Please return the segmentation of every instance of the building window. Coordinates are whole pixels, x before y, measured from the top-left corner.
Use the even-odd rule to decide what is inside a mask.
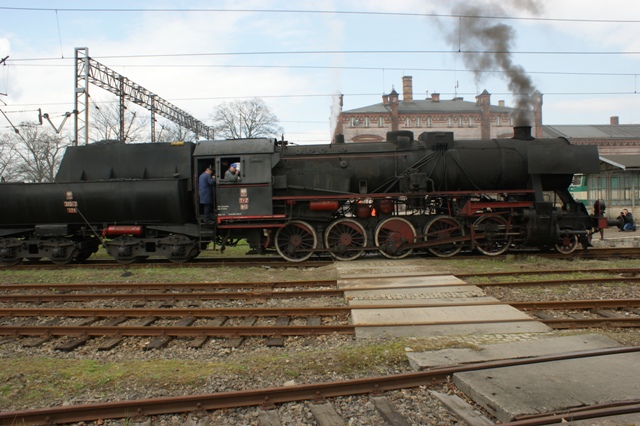
[[[422,117],[416,117],[416,127],[422,127]]]
[[[364,119],[363,123],[364,127],[369,127],[370,123],[370,119],[367,115],[367,117],[364,117]]]
[[[378,127],[384,127],[384,121],[383,117],[378,117]]]
[[[405,127],[410,127],[411,122],[410,117],[405,117]]]
[[[429,116],[427,117],[426,118],[426,123],[427,127],[432,127],[433,123],[432,122],[432,118],[433,117]]]
[[[457,123],[458,127],[462,127],[463,124],[462,117],[458,117],[457,119]]]
[[[351,127],[357,127],[359,123],[358,124],[358,119],[356,117],[352,117],[351,120]]]
[[[453,125],[453,119],[450,115],[447,119],[447,123],[448,127],[452,127]]]

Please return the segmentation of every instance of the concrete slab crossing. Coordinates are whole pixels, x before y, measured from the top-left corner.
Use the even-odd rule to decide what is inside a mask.
[[[418,259],[384,261],[367,259],[362,261],[342,262],[337,265],[339,275],[338,287],[345,290],[345,298],[352,308],[351,319],[356,328],[356,338],[366,338],[383,336],[414,337],[461,334],[527,333],[548,332],[549,328],[518,310],[489,297],[477,286],[470,285],[450,274],[432,270]],[[378,307],[385,304],[390,308]]]
[[[454,382],[459,389],[494,415],[500,422],[507,422],[516,417],[544,413],[561,412],[566,409],[620,401],[637,400],[640,393],[640,381],[635,379],[640,377],[640,352],[628,353],[550,362],[528,365],[460,373],[454,374]],[[483,360],[511,358],[525,353],[538,344],[539,350],[532,351],[538,354],[555,354],[607,347],[619,346],[617,342],[598,335],[584,335],[553,338],[528,342],[522,342],[499,345],[487,350]],[[468,354],[460,352],[462,359],[468,359]]]

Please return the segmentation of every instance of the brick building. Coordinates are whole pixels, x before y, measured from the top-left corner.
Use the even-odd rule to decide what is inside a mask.
[[[475,102],[466,101],[460,96],[449,100],[441,99],[440,94],[436,93],[425,99],[413,99],[412,76],[404,76],[403,81],[402,100],[394,88],[389,94],[383,95],[380,103],[340,112],[334,135],[343,134],[345,142],[374,142],[386,140],[387,131],[407,130],[413,131],[416,136],[427,131],[453,131],[455,139],[487,139],[513,136],[513,124],[511,118],[514,109],[504,105],[504,101],[499,101],[497,105],[491,105],[491,94],[485,90],[477,96]],[[542,137],[542,95],[536,92],[533,101],[533,136]]]

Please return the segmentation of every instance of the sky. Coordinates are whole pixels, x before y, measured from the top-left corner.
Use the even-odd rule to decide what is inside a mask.
[[[150,1],[0,0],[0,60],[9,56],[0,67],[0,110],[0,132],[12,131],[8,123],[37,122],[39,108],[59,127],[66,112],[74,111],[75,48],[88,47],[89,56],[210,125],[215,106],[239,99],[262,98],[278,117],[286,140],[299,143],[329,143],[332,117],[338,94],[344,94],[344,111],[381,102],[381,96],[395,89],[402,94],[402,76],[413,76],[414,99],[423,99],[436,92],[445,100],[458,96],[472,102],[484,89],[491,93],[492,105],[503,99],[507,106],[516,106],[506,73],[491,62],[484,72],[474,72],[468,59],[496,49],[484,40],[473,39],[466,30],[473,24],[501,28],[507,36],[509,66],[523,72],[544,97],[543,124],[609,124],[610,116],[618,116],[621,124],[640,124],[640,36],[640,3],[636,0],[512,0],[475,0],[471,2],[428,0],[334,0],[292,1],[260,0],[198,1],[158,0]],[[90,87],[91,102],[114,102],[117,98],[97,87]],[[63,131],[73,131],[73,120],[66,121]]]

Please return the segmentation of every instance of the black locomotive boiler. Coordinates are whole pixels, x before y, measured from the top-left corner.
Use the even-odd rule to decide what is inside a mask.
[[[271,139],[251,139],[165,144],[95,144],[68,148],[54,182],[38,184],[8,183],[0,184],[0,262],[9,265],[28,259],[46,258],[61,264],[87,259],[104,242],[116,260],[127,263],[159,255],[179,263],[193,258],[212,243],[223,247],[245,238],[253,250],[262,253],[275,249],[284,259],[296,262],[324,252],[340,260],[353,260],[366,253],[377,252],[388,258],[403,258],[416,251],[445,258],[470,248],[490,256],[518,247],[553,248],[568,254],[582,244],[586,249],[592,234],[603,224],[567,191],[574,173],[596,173],[600,170],[596,146],[574,146],[564,139],[534,139],[529,128],[516,128],[513,139],[455,140],[451,132],[427,132],[414,139],[412,132],[390,132],[386,142],[296,146]],[[201,224],[197,184],[199,175],[209,166],[218,180],[214,188],[214,222]],[[232,163],[239,163],[242,177],[238,182],[226,182],[221,178]]]

